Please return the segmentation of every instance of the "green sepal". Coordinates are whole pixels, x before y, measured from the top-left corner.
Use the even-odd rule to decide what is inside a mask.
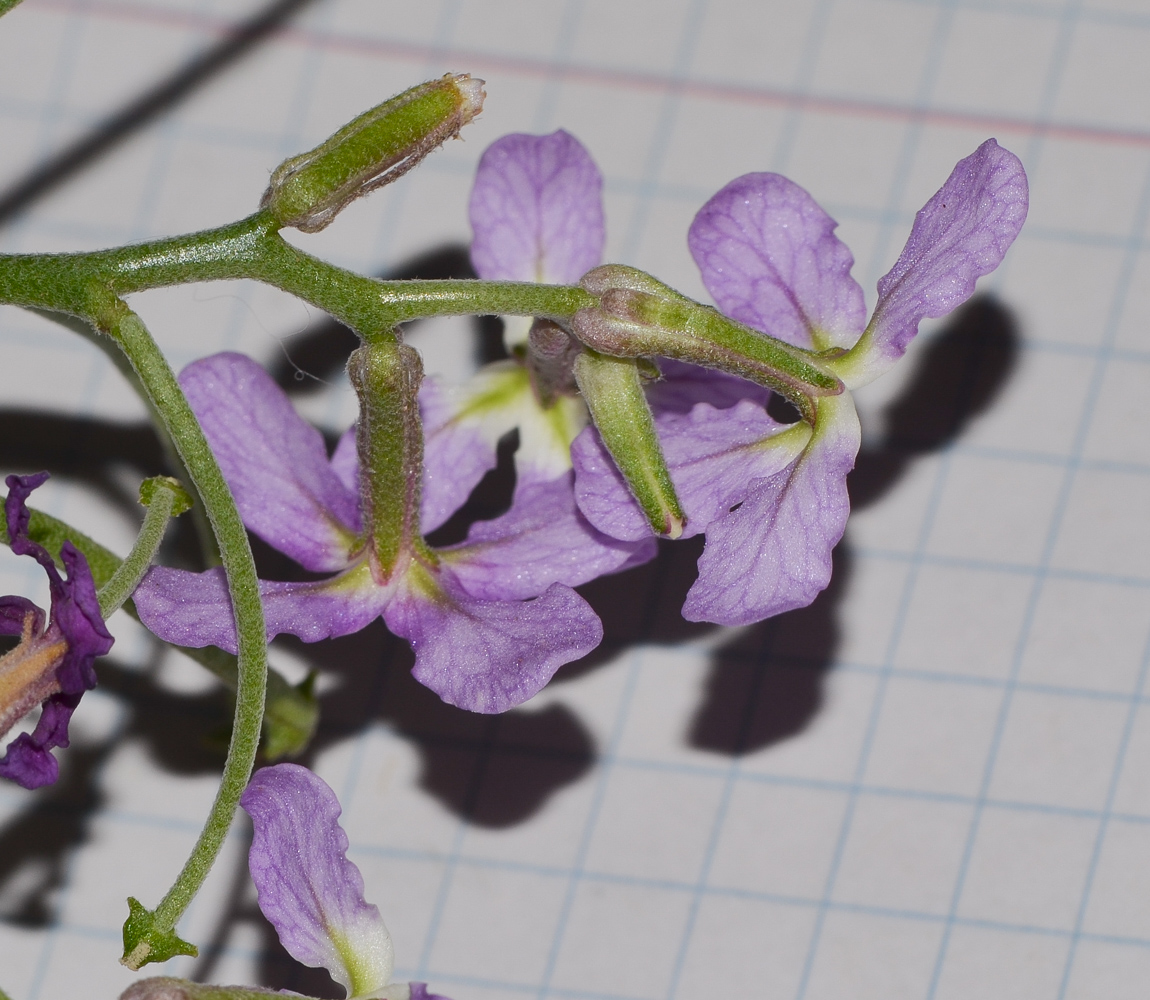
[[[681,535],[686,519],[669,474],[642,386],[642,379],[637,362],[633,359],[611,357],[588,350],[579,355],[575,363],[576,381],[604,443],[656,534],[676,538]]]
[[[164,476],[155,476],[144,480],[141,484],[139,492],[139,502],[146,507],[150,507],[156,495],[158,490],[165,490],[173,494],[173,503],[169,517],[176,517],[191,509],[194,504],[193,498],[178,480],[172,477]]]
[[[196,946],[180,938],[172,929],[162,930],[156,927],[154,912],[147,910],[135,897],[128,897],[128,904],[130,913],[123,927],[124,953],[119,962],[134,971],[151,962],[163,962],[177,955],[198,957],[198,950]]]

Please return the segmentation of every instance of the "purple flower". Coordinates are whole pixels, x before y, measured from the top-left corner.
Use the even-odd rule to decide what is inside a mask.
[[[570,134],[561,130],[545,136],[510,134],[495,141],[481,156],[468,209],[474,236],[470,255],[478,276],[490,280],[573,283],[600,262],[606,235],[601,200],[602,177],[586,149]],[[573,488],[569,445],[589,421],[586,409],[571,380],[566,392],[547,393],[546,405],[541,399],[536,353],[528,346],[532,317],[505,317],[505,339],[514,358],[487,365],[461,386],[445,387],[429,378],[420,397],[428,443],[424,483],[444,482],[438,493],[448,510],[424,508],[425,527],[430,531],[463,502],[480,478],[496,464],[496,444],[508,431],[518,428],[519,445],[515,458],[518,486],[566,477]]]
[[[724,187],[699,211],[689,231],[688,246],[716,303],[728,316],[797,346],[823,354],[820,360],[852,389],[881,375],[902,355],[924,317],[942,317],[972,294],[976,279],[998,266],[1023,224],[1028,204],[1027,180],[1019,159],[990,139],[956,166],[949,179],[917,214],[906,246],[891,271],[878,282],[879,300],[868,324],[862,290],[850,275],[854,257],[834,234],[836,223],[799,186],[774,173],[747,174]],[[750,623],[809,603],[829,582],[831,550],[842,536],[850,506],[845,484],[860,443],[859,424],[849,392],[817,398],[814,424],[779,425],[762,411],[762,390],[747,384],[743,400],[733,401],[729,379],[711,374],[692,380],[674,366],[671,390],[657,388],[650,396],[671,475],[688,518],[686,535],[706,531],[707,544],[682,612],[686,618],[735,625]],[[594,430],[587,429],[573,445],[578,505],[599,530],[627,540],[650,532]]]
[[[391,983],[393,952],[391,940],[377,907],[364,901],[364,881],[356,865],[347,859],[348,837],[337,821],[342,811],[334,792],[323,780],[302,766],[282,764],[257,770],[240,801],[252,819],[254,834],[249,856],[250,873],[257,889],[259,906],[276,931],[286,951],[306,966],[326,969],[333,979],[345,987],[349,998],[386,998],[390,1000],[446,1000],[428,992],[425,983]]]
[[[38,704],[42,704],[42,713],[34,732],[19,734],[0,761],[0,776],[9,778],[26,788],[36,788],[56,781],[59,765],[50,750],[68,746],[68,723],[84,692],[97,685],[93,664],[96,657],[106,654],[114,643],[102,619],[91,572],[83,555],[66,540],[60,554],[68,575],[62,578],[49,552],[29,537],[30,513],[26,506],[27,497],[49,477],[45,472],[33,476],[7,476],[8,495],[5,510],[11,548],[16,554],[32,556],[48,574],[51,597],[51,615],[46,629],[44,612],[22,596],[0,597],[0,635],[20,635],[20,644],[0,659],[0,737]]]
[[[283,392],[259,365],[244,355],[224,353],[193,363],[181,373],[180,382],[202,426],[249,529],[309,571],[336,575],[307,582],[260,581],[268,638],[287,632],[309,642],[356,632],[381,615],[393,633],[408,640],[416,653],[414,676],[450,703],[476,712],[501,712],[533,696],[561,665],[586,654],[601,641],[602,626],[588,605],[570,587],[626,565],[642,547],[613,539],[594,530],[577,510],[568,477],[521,486],[511,510],[495,520],[476,523],[465,543],[440,550],[409,547],[389,573],[382,572],[365,532],[358,490],[362,476],[356,463],[354,434],[345,434],[330,461],[320,434],[300,418]],[[237,639],[224,574],[219,567],[201,574],[155,566],[133,596],[141,621],[161,638],[187,646],[217,645],[234,653]],[[466,498],[451,475],[448,453],[456,438],[428,435],[422,508],[425,527],[435,528]]]

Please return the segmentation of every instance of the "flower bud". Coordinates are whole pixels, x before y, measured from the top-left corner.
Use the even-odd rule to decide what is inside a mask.
[[[312,233],[324,229],[349,202],[400,177],[449,138],[453,137],[481,111],[484,98],[483,82],[468,75],[451,75],[416,86],[365,112],[314,149],[285,161],[274,171],[261,203],[281,225]]]
[[[574,333],[585,345],[602,354],[627,358],[661,356],[731,373],[769,387],[790,399],[810,423],[814,418],[813,397],[840,394],[844,387],[840,380],[823,367],[818,356],[734,321],[714,309],[688,299],[643,272],[620,265],[606,265],[590,271],[581,281],[582,288],[600,297],[599,305],[578,311],[571,322]]]
[[[549,408],[559,395],[575,395],[577,391],[574,369],[575,360],[583,349],[580,343],[553,321],[536,317],[531,327],[526,346],[525,361],[537,399],[545,409]]]
[[[348,375],[360,401],[360,414],[357,426],[357,449],[361,471],[360,487],[365,526],[372,542],[376,567],[386,580],[402,554],[415,548],[430,561],[435,559],[422,541],[419,524],[423,460],[423,434],[418,395],[423,376],[422,359],[412,347],[391,342],[366,343],[351,353],[348,363]]]

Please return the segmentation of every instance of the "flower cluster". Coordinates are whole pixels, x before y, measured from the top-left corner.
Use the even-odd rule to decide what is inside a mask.
[[[657,536],[706,534],[706,545],[682,613],[691,620],[742,625],[808,604],[829,580],[831,551],[843,533],[849,507],[845,481],[859,447],[859,425],[849,390],[873,380],[902,355],[923,318],[943,316],[972,294],[976,279],[996,268],[1021,228],[1027,209],[1027,180],[1018,159],[990,139],[962,162],[916,217],[905,250],[878,286],[878,305],[867,321],[862,290],[850,275],[854,258],[834,234],[836,224],[803,189],[777,174],[749,174],[724,187],[699,211],[687,243],[721,314],[683,299],[630,268],[598,268],[604,241],[600,174],[583,147],[564,131],[545,136],[507,135],[483,154],[472,195],[473,263],[482,279],[581,283],[598,301],[564,323],[548,318],[507,322],[511,360],[487,366],[461,387],[423,378],[417,355],[402,345],[364,347],[353,356],[350,371],[361,400],[361,417],[329,458],[322,440],[260,367],[240,354],[217,355],[191,365],[180,378],[250,530],[324,580],[261,584],[269,637],[287,632],[310,642],[359,630],[379,616],[415,649],[415,677],[455,705],[481,712],[501,712],[538,692],[560,665],[588,653],[601,640],[601,624],[573,587],[653,558]],[[184,645],[235,648],[235,630],[221,570],[197,574],[156,567],[135,596],[140,617],[157,635]],[[421,537],[445,522],[495,462],[496,442],[518,428],[515,498],[507,514],[475,524],[463,544],[433,550]],[[591,398],[595,385],[580,366],[607,357],[630,359],[623,375],[644,388],[624,406]],[[662,521],[650,516],[635,469],[647,468],[675,514]],[[802,420],[781,424],[765,410],[772,389],[798,402]],[[631,413],[607,433],[608,414]]]
[[[82,554],[66,541],[60,554],[68,575],[63,578],[48,551],[29,537],[30,512],[26,505],[27,497],[48,478],[47,472],[29,476],[9,476],[5,513],[10,545],[15,554],[32,556],[48,575],[51,598],[50,619],[45,627],[45,613],[23,596],[0,597],[0,635],[20,636],[20,643],[0,659],[0,737],[39,704],[43,710],[33,733],[23,733],[13,740],[0,762],[0,775],[30,789],[50,784],[57,779],[59,765],[50,750],[68,746],[68,724],[84,692],[96,686],[93,660],[109,651],[113,643],[102,618],[91,572]]]

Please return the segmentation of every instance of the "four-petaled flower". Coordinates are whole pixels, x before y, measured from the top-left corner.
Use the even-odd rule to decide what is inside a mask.
[[[312,572],[338,572],[333,579],[304,583],[263,582],[261,588],[269,637],[286,631],[310,642],[358,631],[381,614],[393,633],[409,640],[416,653],[415,676],[449,702],[482,713],[504,711],[538,692],[559,666],[588,652],[601,641],[601,625],[591,609],[570,587],[653,558],[654,539],[622,541],[598,531],[575,506],[570,444],[586,423],[586,409],[575,393],[557,392],[542,402],[534,371],[520,359],[488,365],[462,386],[449,388],[427,378],[418,392],[425,438],[418,520],[424,533],[445,523],[496,461],[496,443],[517,427],[516,484],[511,510],[497,519],[474,523],[464,544],[435,551],[436,566],[410,552],[390,573],[380,572],[367,540],[355,428],[345,434],[329,462],[320,435],[300,419],[285,396],[258,365],[240,354],[221,354],[192,364],[179,377],[250,530]],[[585,149],[566,132],[545,136],[507,135],[484,153],[471,201],[475,268],[486,279],[572,281],[598,262],[604,239],[599,173]],[[142,621],[160,637],[191,646],[214,644],[234,651],[236,639],[221,569],[200,575],[157,567],[134,597]]]
[[[723,312],[742,323],[820,355],[820,361],[852,390],[881,375],[904,353],[924,317],[942,317],[972,295],[976,279],[997,267],[1025,221],[1028,201],[1027,179],[1019,159],[990,139],[957,165],[948,180],[917,214],[907,244],[891,271],[878,282],[878,304],[867,323],[862,290],[851,276],[852,254],[833,233],[836,224],[801,187],[775,173],[748,174],[726,185],[699,211],[689,231],[689,246],[706,286]],[[860,443],[859,424],[849,391],[817,398],[814,423],[780,424],[765,413],[763,389],[712,375],[697,377],[675,364],[649,394],[671,476],[687,515],[686,536],[706,531],[706,546],[683,609],[684,618],[730,625],[748,624],[809,603],[829,582],[832,549],[842,536],[850,506],[845,483]],[[620,539],[640,539],[652,532],[593,428],[586,429],[573,445],[577,503],[595,527]]]
[[[0,776],[14,780],[25,788],[37,788],[57,780],[59,767],[51,749],[68,746],[68,724],[84,692],[96,686],[93,660],[109,651],[114,641],[103,622],[92,576],[84,556],[66,540],[60,552],[68,576],[62,577],[48,551],[29,537],[30,512],[26,506],[27,497],[48,478],[48,473],[26,476],[8,475],[5,512],[10,545],[15,554],[32,556],[47,573],[51,596],[50,619],[46,628],[44,611],[22,596],[0,597],[0,635],[20,635],[20,643],[0,659],[0,737],[37,705],[42,705],[42,713],[33,733],[23,733],[12,741],[0,763]]]
[[[268,638],[287,632],[309,642],[356,632],[381,615],[392,632],[409,641],[415,652],[414,676],[448,702],[473,711],[500,713],[534,695],[558,667],[589,652],[602,640],[602,626],[588,604],[570,587],[625,566],[638,546],[600,535],[578,514],[567,480],[533,483],[531,489],[520,489],[510,510],[494,520],[475,523],[465,543],[433,551],[434,563],[408,550],[386,576],[380,571],[365,533],[359,493],[367,478],[359,471],[354,428],[343,436],[330,460],[321,435],[303,420],[265,370],[245,355],[222,353],[191,364],[180,375],[181,386],[202,425],[248,528],[309,571],[337,575],[305,582],[260,581]],[[237,636],[222,569],[199,573],[154,566],[133,596],[141,621],[161,638],[189,647],[213,645],[235,652]],[[439,527],[462,500],[449,475],[427,475],[421,503],[424,531]],[[451,441],[432,437],[427,440],[427,467],[450,468],[443,451]]]

